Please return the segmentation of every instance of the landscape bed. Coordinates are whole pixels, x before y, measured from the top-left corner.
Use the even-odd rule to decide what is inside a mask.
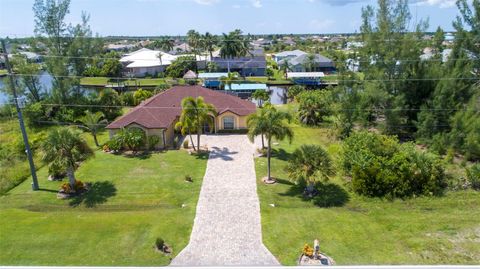
[[[320,240],[320,251],[332,257],[338,265],[431,264],[477,264],[480,259],[480,225],[478,221],[480,217],[480,191],[450,191],[441,197],[420,197],[393,201],[362,197],[348,191],[342,180],[338,176],[319,189],[329,207],[321,207],[303,199],[303,189],[289,182],[287,174],[284,170],[289,155],[302,144],[320,144],[336,159],[340,149],[340,143],[331,138],[328,129],[302,127],[292,123],[295,136],[292,144],[282,140],[273,146],[274,152],[272,159],[272,176],[278,179],[278,183],[274,185],[265,185],[261,180],[266,174],[266,158],[259,158],[255,160],[262,219],[263,240],[266,246],[283,265],[296,265],[304,244],[313,245],[314,238]]]

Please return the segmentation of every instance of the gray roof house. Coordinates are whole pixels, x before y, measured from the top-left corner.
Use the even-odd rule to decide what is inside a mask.
[[[274,61],[278,63],[280,61],[284,59],[291,59],[308,53],[305,52],[300,50],[294,50],[292,51],[285,51],[273,54],[273,57]]]
[[[217,66],[217,72],[238,72],[242,77],[253,76],[265,76],[265,73],[267,65],[263,50],[264,49],[257,49],[249,52],[249,54],[243,57],[228,58],[214,57],[213,56],[212,60]]]
[[[321,72],[328,73],[335,72],[336,70],[334,62],[330,59],[319,54],[303,54],[296,57],[284,59],[279,61],[278,64],[281,65],[286,61],[288,61],[291,67],[291,71],[296,72]],[[313,55],[313,58],[310,58],[310,55]]]

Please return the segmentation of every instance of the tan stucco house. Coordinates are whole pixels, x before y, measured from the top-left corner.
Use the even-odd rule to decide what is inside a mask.
[[[160,149],[171,147],[175,136],[174,126],[178,121],[182,111],[181,102],[185,97],[197,97],[202,96],[206,102],[211,104],[216,108],[217,114],[213,116],[215,125],[212,129],[208,126],[204,126],[204,133],[210,133],[227,132],[233,130],[247,129],[246,118],[257,110],[255,104],[247,100],[221,92],[212,90],[199,86],[175,86],[170,89],[154,96],[146,100],[126,114],[120,117],[106,127],[110,132],[111,137],[118,131],[124,128],[139,128],[143,130],[147,136],[155,135],[160,137],[160,141],[155,147]]]

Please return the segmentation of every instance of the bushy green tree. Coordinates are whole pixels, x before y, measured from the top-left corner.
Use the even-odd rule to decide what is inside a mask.
[[[397,198],[410,197],[416,195],[440,195],[446,186],[443,167],[437,158],[430,154],[417,151],[413,143],[408,143],[400,144],[396,138],[364,131],[353,134],[344,141],[343,147],[342,166],[345,174],[351,178],[351,186],[354,191],[359,194],[371,197],[380,197]]]
[[[300,85],[293,85],[295,86],[290,86],[287,91],[287,97],[291,100],[295,100],[300,93],[304,91],[305,91],[305,87]]]
[[[303,124],[311,126],[316,126],[325,121],[325,118],[331,114],[331,91],[305,91],[296,96],[299,103],[299,107],[298,112],[299,121]]]
[[[196,64],[196,58],[193,56],[180,56],[169,65],[166,70],[167,74],[172,77],[176,78],[180,78],[189,70],[195,70]]]
[[[141,102],[153,96],[153,93],[150,91],[146,90],[142,90],[141,88],[134,92],[133,96],[136,105],[140,104]]]

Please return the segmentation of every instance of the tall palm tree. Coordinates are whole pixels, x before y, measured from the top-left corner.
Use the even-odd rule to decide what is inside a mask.
[[[86,142],[81,138],[81,134],[76,130],[68,127],[62,127],[50,131],[46,139],[42,145],[43,155],[43,161],[50,163],[54,163],[60,167],[65,167],[71,188],[74,189],[75,183],[76,182],[74,172],[77,162],[81,161],[93,156],[93,152]]]
[[[165,38],[161,40],[159,46],[160,44],[160,49],[164,50],[165,52],[169,52],[173,50],[174,44],[174,40],[167,38]]]
[[[192,134],[195,130],[195,126],[196,127],[192,119],[193,118],[188,117],[187,114],[182,112],[182,113],[179,120],[180,121],[175,124],[175,129],[180,131],[183,136],[187,135],[188,134],[194,151],[196,151],[196,148],[193,142]]]
[[[102,112],[98,112],[94,113],[87,110],[84,116],[79,118],[78,121],[83,124],[80,127],[89,131],[92,135],[96,146],[99,147],[99,144],[97,138],[97,133],[105,126],[107,122],[104,118],[104,114]]]
[[[315,65],[315,58],[316,58],[315,54],[308,54],[305,59],[303,63],[305,68],[307,72],[312,72]]]
[[[248,55],[250,48],[249,40],[242,36],[242,31],[237,29],[237,30],[233,31],[228,34],[223,33],[222,39],[220,43],[220,56],[224,59],[234,59],[232,58]],[[230,72],[230,67],[228,64],[228,72]]]
[[[198,73],[198,65],[196,59],[198,57],[196,57],[199,53],[199,48],[200,50],[202,46],[202,42],[200,33],[194,30],[189,30],[187,33],[187,42],[189,46],[190,46],[195,58],[195,72]]]
[[[268,112],[268,108],[262,108],[258,110],[257,109],[257,113],[252,115],[247,118],[248,135],[249,139],[253,142],[255,137],[259,135],[261,136],[262,149],[266,148],[265,147],[264,139],[264,135],[267,130],[266,129],[266,125],[265,121],[266,119],[266,115],[264,115]]]
[[[290,114],[282,111],[278,111],[276,108],[271,105],[268,105],[261,109],[266,111],[262,112],[248,116],[247,122],[250,122],[249,131],[250,132],[254,133],[256,127],[262,130],[267,140],[267,171],[268,169],[267,181],[274,182],[271,177],[271,149],[272,139],[280,140],[284,140],[286,138],[291,142],[293,138],[293,132],[287,123],[291,121],[292,118]],[[254,135],[250,133],[249,138],[253,143]]]
[[[197,131],[197,150],[200,151],[200,138],[202,131],[203,124],[207,124],[212,127],[214,124],[212,116],[216,116],[216,108],[211,104],[205,102],[202,96],[195,98],[191,97],[187,97],[183,99],[181,103],[182,107],[182,112],[181,116],[188,120],[191,124]]]
[[[328,181],[330,177],[335,175],[335,170],[333,162],[328,153],[320,145],[303,145],[294,151],[291,158],[290,158],[286,169],[292,181],[296,183],[303,182],[307,183],[307,192],[310,196],[314,191],[314,185],[317,180],[324,181]]]
[[[213,59],[213,52],[215,49],[216,44],[217,46],[218,40],[216,36],[211,34],[208,32],[206,32],[204,36],[202,38],[202,44],[204,48],[210,55],[210,59]]]

